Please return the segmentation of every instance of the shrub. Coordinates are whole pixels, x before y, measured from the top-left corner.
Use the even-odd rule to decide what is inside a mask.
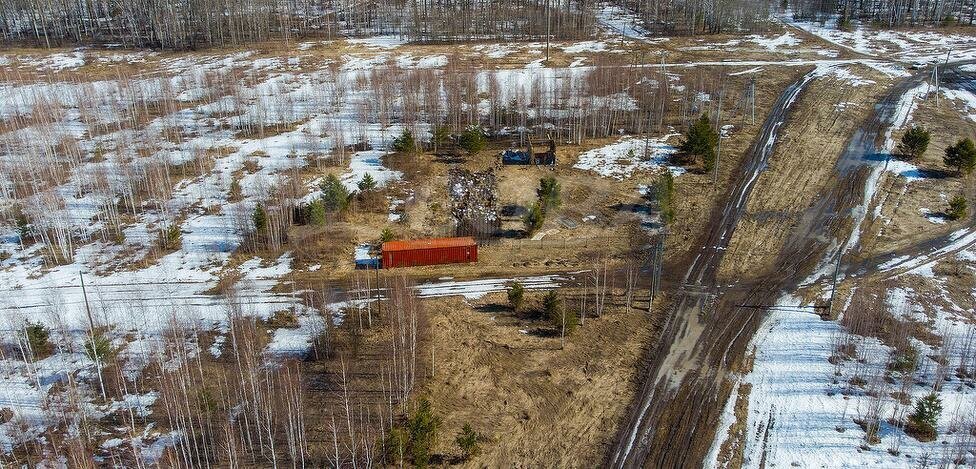
[[[949,201],[949,209],[947,212],[948,218],[952,220],[957,220],[963,218],[967,215],[967,201],[965,197],[961,195],[956,195]]]
[[[680,146],[681,151],[689,155],[702,159],[703,168],[707,171],[711,171],[714,167],[716,155],[715,148],[719,140],[719,135],[712,127],[707,115],[702,115],[689,129],[684,140]]]
[[[912,126],[902,137],[901,141],[898,145],[896,150],[898,154],[907,159],[913,160],[918,158],[925,152],[930,141],[930,132],[923,127],[919,126]]]
[[[508,290],[507,295],[509,304],[515,312],[519,311],[524,302],[524,292],[525,290],[523,286],[520,282],[514,282]]]
[[[957,173],[962,174],[969,174],[976,166],[976,145],[970,138],[961,139],[954,145],[950,146],[945,149],[945,154],[943,161],[945,165],[956,169]]]
[[[481,129],[477,127],[470,127],[461,134],[458,141],[459,146],[464,149],[470,154],[474,154],[482,150],[485,146],[487,142],[485,137]]]

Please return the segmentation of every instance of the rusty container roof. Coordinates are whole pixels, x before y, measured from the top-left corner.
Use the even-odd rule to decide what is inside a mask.
[[[455,247],[476,246],[476,241],[471,237],[453,237],[449,238],[433,238],[410,240],[400,240],[384,242],[382,246],[382,251],[386,252],[395,251],[402,251],[424,249],[446,248]]]

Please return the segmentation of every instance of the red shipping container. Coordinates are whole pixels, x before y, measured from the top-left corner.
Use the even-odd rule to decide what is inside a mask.
[[[419,266],[441,264],[477,262],[477,244],[472,237],[457,237],[455,238],[436,238],[385,242],[382,246],[382,268]]]

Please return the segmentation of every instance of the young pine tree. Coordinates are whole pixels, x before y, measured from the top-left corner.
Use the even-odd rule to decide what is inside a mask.
[[[543,211],[547,212],[552,209],[557,208],[561,203],[560,194],[561,196],[561,186],[554,176],[547,176],[540,179],[540,185],[536,192]]]
[[[714,167],[716,155],[715,150],[719,140],[719,135],[712,127],[711,123],[706,115],[702,115],[689,129],[684,140],[680,146],[681,151],[695,158],[701,158],[704,170],[711,171]]]
[[[268,221],[267,214],[262,204],[257,204],[254,210],[252,217],[253,222],[255,229],[255,233],[260,237],[265,235],[267,230],[268,225]]]
[[[462,429],[455,438],[456,443],[461,452],[462,458],[463,461],[467,461],[481,453],[480,443],[485,440],[485,437],[479,433],[473,430],[470,424],[465,424]]]
[[[508,290],[507,294],[508,302],[514,312],[518,312],[521,308],[524,302],[524,286],[519,282],[514,282]]]
[[[943,160],[944,164],[949,167],[955,168],[958,174],[969,174],[976,166],[976,145],[970,138],[960,139],[956,144],[946,148]]]
[[[52,347],[49,341],[50,336],[50,332],[48,328],[41,324],[28,322],[25,328],[26,341],[35,359],[43,358],[49,355],[52,351]]]
[[[530,235],[536,232],[543,226],[545,219],[545,214],[541,204],[537,201],[528,211],[523,218],[527,233]]]
[[[905,159],[914,160],[920,157],[926,150],[930,141],[930,132],[922,126],[912,126],[902,137],[901,141],[896,148],[896,152]]]
[[[957,220],[963,218],[967,215],[967,201],[965,197],[961,195],[956,195],[949,201],[949,209],[947,212],[948,218],[952,220]]]
[[[485,146],[487,142],[481,129],[477,127],[470,127],[461,134],[459,138],[458,144],[470,154],[474,154],[482,150]]]
[[[357,183],[357,187],[361,193],[366,193],[371,192],[377,188],[377,184],[374,178],[367,172],[363,176],[361,180]]]
[[[579,323],[576,314],[566,311],[562,300],[556,291],[550,290],[543,298],[543,313],[553,327],[558,331],[563,332],[567,335],[571,334]]]
[[[428,465],[430,461],[431,453],[441,422],[440,418],[434,415],[431,403],[426,398],[422,398],[419,403],[418,408],[408,421],[409,438],[407,449],[413,464],[419,467],[424,467]]]
[[[416,151],[416,142],[410,130],[405,129],[399,137],[394,138],[391,146],[394,151],[402,153],[412,153]]]
[[[670,224],[673,220],[675,215],[674,202],[674,178],[670,171],[665,171],[658,179],[655,184],[655,195],[657,200],[663,224]]]
[[[349,191],[342,183],[336,175],[331,174],[321,183],[320,187],[323,193],[322,200],[326,211],[334,213],[343,211],[348,205],[350,195]]]
[[[315,200],[310,203],[307,209],[307,223],[320,226],[325,224],[326,218],[326,212],[324,204],[321,200]]]
[[[935,439],[937,435],[937,423],[942,411],[942,401],[935,392],[930,394],[918,400],[913,412],[909,417],[909,426],[912,433],[921,441],[931,441]]]

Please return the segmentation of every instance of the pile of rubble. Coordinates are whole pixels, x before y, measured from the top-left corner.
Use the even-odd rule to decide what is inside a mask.
[[[494,170],[490,168],[484,171],[475,173],[465,169],[453,168],[448,172],[448,189],[451,199],[451,214],[455,229],[455,235],[473,236],[479,238],[485,238],[494,234],[500,229],[501,223],[499,216],[499,199],[497,189],[497,182]]]

